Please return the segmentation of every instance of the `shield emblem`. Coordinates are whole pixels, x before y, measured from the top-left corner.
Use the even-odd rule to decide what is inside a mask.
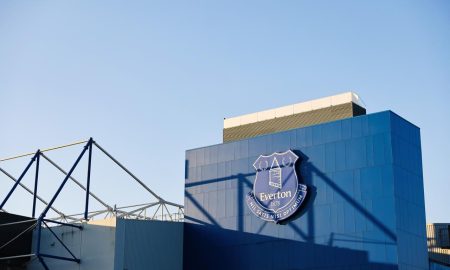
[[[282,153],[274,153],[268,156],[262,155],[257,158],[253,165],[256,171],[256,175],[253,187],[253,191],[247,195],[247,203],[254,214],[265,220],[278,222],[287,218],[293,214],[300,206],[303,201],[306,194],[306,186],[299,183],[295,167],[296,161],[300,158],[293,152],[290,150]]]

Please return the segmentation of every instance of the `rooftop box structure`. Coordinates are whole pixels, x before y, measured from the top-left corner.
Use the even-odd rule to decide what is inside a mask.
[[[358,95],[352,92],[348,92],[336,95],[290,105],[277,108],[224,119],[223,138],[223,142],[234,141],[277,132],[323,123],[366,114],[366,110],[363,105]]]

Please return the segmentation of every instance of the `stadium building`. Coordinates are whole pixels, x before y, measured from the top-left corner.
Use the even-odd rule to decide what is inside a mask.
[[[185,172],[185,195],[184,206],[166,201],[156,194],[92,139],[87,142],[74,167],[86,151],[90,154],[94,146],[112,159],[153,196],[155,201],[139,206],[117,208],[105,204],[105,210],[88,212],[88,198],[101,200],[89,191],[89,172],[87,186],[83,186],[87,194],[85,212],[79,215],[61,215],[54,219],[46,219],[47,212],[26,217],[4,212],[0,216],[0,269],[222,269],[399,269],[403,270],[450,269],[449,224],[426,224],[425,215],[420,132],[418,127],[391,111],[367,114],[363,104],[356,94],[350,92],[260,112],[224,119],[223,143],[186,151]],[[17,179],[10,175],[16,183],[1,204],[4,211],[8,198],[20,184],[21,176]],[[111,214],[105,219],[94,219],[98,212]],[[66,172],[62,186],[71,179],[71,171]],[[37,161],[44,154],[38,151],[33,155]],[[47,203],[46,212],[52,208],[53,198]],[[150,215],[142,213],[148,209],[155,209]],[[28,188],[36,201],[37,194]]]

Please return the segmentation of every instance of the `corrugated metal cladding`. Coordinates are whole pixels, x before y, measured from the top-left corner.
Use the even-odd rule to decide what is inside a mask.
[[[223,142],[227,142],[250,138],[265,134],[277,132],[328,122],[366,114],[366,110],[362,107],[352,102],[339,105],[331,106],[327,108],[320,109],[272,119],[254,123],[233,127],[223,129]]]
[[[243,269],[250,270],[309,269],[333,270],[337,269],[380,270],[428,270],[428,263],[420,135],[419,128],[390,111],[385,111],[246,139],[186,151],[185,218],[187,223],[185,228],[184,269]],[[255,171],[253,164],[260,155],[269,155],[275,152],[285,152],[289,148],[302,158],[297,163],[297,171],[302,183],[308,186],[309,194],[297,215],[282,224],[264,221],[253,214],[246,205],[246,194],[252,190],[255,179]]]
[[[449,238],[450,230],[450,224],[446,223],[440,223],[438,224],[427,224],[427,231],[428,251],[430,260],[450,266],[450,236]]]
[[[172,270],[183,269],[183,222],[150,221],[117,219],[116,243],[114,265],[114,270],[139,270],[147,269]]]

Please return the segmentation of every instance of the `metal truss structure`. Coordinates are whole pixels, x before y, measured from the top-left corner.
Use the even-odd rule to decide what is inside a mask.
[[[115,217],[118,218],[152,220],[173,221],[184,221],[184,206],[171,202],[165,200],[154,192],[123,165],[103,148],[92,138],[88,140],[43,150],[38,150],[35,152],[8,158],[1,159],[0,162],[28,156],[32,156],[30,161],[17,179],[0,167],[0,171],[14,182],[14,185],[0,204],[0,211],[7,212],[4,207],[8,200],[17,188],[19,186],[25,190],[33,196],[32,213],[32,219],[25,222],[30,222],[31,226],[2,246],[0,246],[0,250],[18,238],[23,234],[31,230],[37,229],[37,241],[36,254],[21,254],[16,256],[0,258],[0,260],[8,260],[20,258],[36,256],[45,269],[49,269],[43,258],[63,260],[80,263],[80,258],[76,257],[51,228],[50,224],[62,226],[68,226],[82,230],[83,228],[83,223],[98,217],[105,218]],[[112,206],[102,200],[90,190],[92,162],[92,152],[94,146],[110,159],[151,195],[152,200],[147,203],[135,205],[117,207],[116,205]],[[69,180],[72,181],[86,193],[83,199],[85,203],[84,211],[80,213],[67,215],[54,207],[54,203]],[[37,194],[39,179],[39,169],[42,158],[62,173],[64,177],[59,187],[49,202],[45,200]],[[43,152],[46,152],[80,144],[84,144],[83,149],[68,172],[63,169]],[[43,227],[47,228],[54,237],[58,240],[71,256],[69,257],[64,257],[47,254],[41,252],[41,232]],[[87,152],[88,160],[86,186],[72,176],[80,161]],[[34,186],[32,190],[21,182],[34,163],[35,165],[35,171]],[[89,211],[89,202],[91,198],[95,200],[102,205],[105,209],[93,211]],[[44,209],[38,216],[36,212],[36,203],[37,199],[45,205]],[[47,218],[47,214],[51,210],[56,213],[57,217]],[[0,224],[0,226],[14,226],[17,222],[7,224]]]

